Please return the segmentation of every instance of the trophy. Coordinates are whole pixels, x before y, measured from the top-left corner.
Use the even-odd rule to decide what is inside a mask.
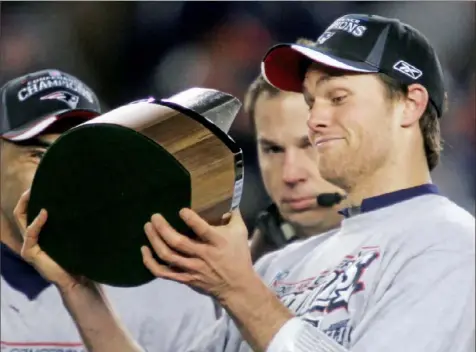
[[[150,245],[144,231],[144,225],[154,213],[161,213],[176,230],[193,238],[193,233],[177,214],[184,207],[191,208],[212,225],[219,225],[223,215],[238,207],[243,189],[244,168],[242,151],[227,133],[241,106],[240,100],[230,95],[213,89],[192,88],[166,99],[146,99],[127,104],[77,126],[62,134],[49,148],[41,161],[33,181],[27,215],[29,224],[44,207],[48,212],[48,219],[40,234],[39,244],[44,251],[71,274],[83,276],[100,283],[122,287],[139,286],[155,278],[143,264],[140,246]]]

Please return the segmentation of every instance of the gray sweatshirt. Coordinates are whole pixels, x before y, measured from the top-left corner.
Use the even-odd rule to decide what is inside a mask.
[[[270,343],[267,352],[345,352],[469,352],[475,349],[475,220],[473,216],[446,198],[435,193],[435,186],[425,185],[365,200],[354,217],[349,210],[341,228],[292,245],[264,257],[256,264],[256,268],[270,288],[296,316],[282,327]],[[248,352],[252,349],[242,338],[233,321],[226,314],[189,346],[187,352]]]

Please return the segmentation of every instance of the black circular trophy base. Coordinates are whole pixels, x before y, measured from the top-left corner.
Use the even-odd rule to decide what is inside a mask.
[[[144,245],[151,247],[144,231],[144,225],[154,213],[160,213],[179,231],[188,233],[189,229],[178,216],[178,211],[184,207],[190,207],[191,197],[191,185],[189,172],[171,155],[158,144],[134,130],[113,124],[91,124],[78,127],[63,134],[50,148],[42,160],[35,176],[28,208],[28,224],[34,219],[43,207],[48,211],[48,219],[40,235],[39,244],[46,253],[66,270],[75,275],[82,275],[97,282],[114,286],[125,287],[137,286],[151,281],[155,278],[144,265],[140,249]]]

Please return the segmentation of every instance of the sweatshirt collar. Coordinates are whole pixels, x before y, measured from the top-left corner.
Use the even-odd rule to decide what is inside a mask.
[[[338,212],[346,218],[360,214],[370,212],[382,208],[420,196],[430,194],[440,194],[437,186],[433,184],[424,184],[421,185],[392,192],[364,199],[360,206],[355,206],[343,209]]]

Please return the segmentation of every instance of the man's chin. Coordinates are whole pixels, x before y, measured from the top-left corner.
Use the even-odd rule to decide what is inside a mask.
[[[332,184],[344,190],[347,183],[345,182],[346,178],[346,169],[341,158],[341,162],[336,162],[332,164],[330,163],[320,163],[319,168],[320,174],[323,179]]]
[[[320,223],[323,216],[319,211],[315,208],[307,210],[298,212],[289,213],[284,216],[287,221],[296,226],[307,227],[317,225]]]
[[[307,237],[319,234],[327,231],[337,226],[338,218],[336,213],[330,213],[330,210],[321,208],[317,209],[314,209],[304,212],[289,214],[285,216],[286,221],[293,225],[303,237]]]

